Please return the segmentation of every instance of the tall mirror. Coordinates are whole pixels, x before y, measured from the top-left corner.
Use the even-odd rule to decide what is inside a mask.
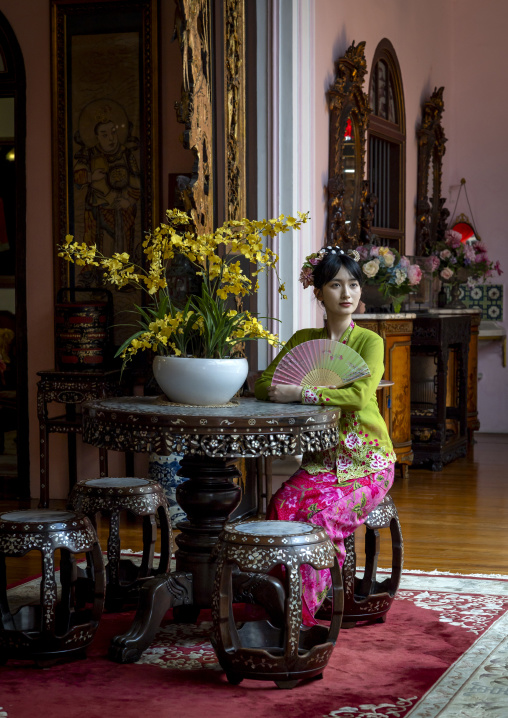
[[[361,42],[356,46],[354,42],[343,56],[336,63],[336,77],[327,94],[330,113],[329,150],[328,212],[327,241],[332,244],[338,243],[345,248],[356,246],[360,240],[362,199],[364,192],[365,141],[368,118],[370,111],[367,95],[363,91],[364,78],[367,71],[364,52],[365,42]]]
[[[443,92],[445,88],[441,87],[435,89],[430,98],[424,103],[422,111],[422,124],[417,133],[418,143],[417,219],[416,232],[415,255],[420,256],[428,254],[445,229],[448,212],[444,207],[445,200],[441,197],[442,185],[442,160],[445,153],[445,147],[446,139],[442,125],[442,114],[444,110]]]
[[[19,45],[10,25],[4,15],[0,12],[0,498],[27,498],[29,494],[27,366],[26,323],[25,242],[25,132],[26,128],[25,111],[25,78],[24,65]]]

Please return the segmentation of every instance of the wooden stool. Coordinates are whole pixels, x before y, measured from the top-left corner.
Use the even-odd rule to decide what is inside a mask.
[[[355,534],[345,538],[346,558],[342,570],[344,589],[344,608],[342,628],[354,627],[359,622],[384,622],[394,599],[400,582],[403,563],[403,540],[397,510],[391,497],[387,494],[382,501],[368,516],[365,522],[366,531],[365,538],[365,567],[363,579],[356,578]],[[390,528],[392,548],[392,558],[391,575],[379,583],[376,578],[377,565],[380,547],[379,528]]]
[[[139,589],[143,582],[157,573],[168,573],[173,547],[171,524],[166,500],[163,489],[157,482],[142,478],[121,477],[123,478],[99,478],[86,480],[76,483],[70,495],[70,503],[73,509],[88,516],[95,526],[97,512],[104,512],[109,518],[109,534],[107,548],[107,568],[106,607],[109,610],[120,610],[123,604],[137,602],[139,597]],[[136,565],[130,559],[121,559],[120,532],[120,515],[121,511],[128,511],[135,515],[143,517],[143,553],[140,567]],[[159,521],[161,537],[161,552],[157,569],[153,569],[154,550],[157,534],[157,517]]]
[[[61,658],[72,659],[85,657],[85,650],[93,638],[103,609],[105,582],[105,575],[102,554],[95,531],[89,519],[69,511],[55,511],[38,509],[6,512],[0,515],[0,662],[4,662],[10,658],[33,659],[40,665],[48,665]],[[6,591],[6,557],[21,557],[32,550],[40,550],[42,572],[39,604],[24,605],[14,613],[10,611]],[[75,603],[75,586],[77,574],[74,554],[85,552],[93,569],[94,580],[92,604],[78,610]],[[55,564],[54,553],[58,548],[61,552],[60,565],[60,600],[55,574]]]
[[[293,688],[302,679],[321,675],[328,662],[340,629],[343,599],[341,574],[333,546],[324,530],[307,523],[279,521],[253,521],[226,525],[218,540],[217,549],[218,558],[212,605],[213,629],[212,643],[229,682],[237,685],[245,678],[275,681],[280,688]],[[234,573],[237,569],[257,578],[259,584],[273,568],[280,565],[285,567],[285,591],[284,616],[281,628],[266,620],[245,622],[239,630],[233,618],[232,603],[240,598],[235,592]],[[300,566],[307,562],[317,569],[330,568],[333,582],[333,611],[330,626],[317,625],[301,630],[301,589]]]

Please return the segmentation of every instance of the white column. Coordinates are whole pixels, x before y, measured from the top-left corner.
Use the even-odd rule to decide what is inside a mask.
[[[258,98],[258,216],[275,217],[282,213],[296,216],[297,211],[311,211],[315,206],[315,189],[312,182],[314,158],[313,112],[315,99],[312,79],[314,63],[314,16],[312,0],[259,0],[257,4],[258,70],[257,94]],[[285,341],[299,328],[312,326],[314,318],[311,289],[304,292],[298,278],[305,257],[314,250],[312,220],[299,231],[283,235],[273,242],[272,249],[280,256],[279,271],[286,288],[287,301],[279,298],[275,278],[270,276],[261,283],[258,306],[260,315],[270,316],[274,319],[266,324]],[[259,345],[259,368],[264,368],[275,354],[273,349],[264,347]]]

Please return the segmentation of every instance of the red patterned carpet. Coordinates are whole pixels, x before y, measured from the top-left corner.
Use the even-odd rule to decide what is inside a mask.
[[[11,661],[0,669],[0,717],[5,718],[32,718],[40,713],[51,718],[101,718],[115,716],[127,718],[143,716],[199,718],[247,717],[266,718],[282,715],[294,718],[415,718],[508,718],[508,578],[465,577],[416,573],[404,575],[402,586],[386,623],[342,631],[323,680],[303,682],[292,690],[280,690],[273,683],[244,680],[239,686],[228,685],[208,639],[210,613],[202,612],[199,626],[178,625],[167,620],[139,664],[118,665],[105,658],[111,637],[126,630],[134,614],[106,614],[86,659],[39,670],[32,663]]]

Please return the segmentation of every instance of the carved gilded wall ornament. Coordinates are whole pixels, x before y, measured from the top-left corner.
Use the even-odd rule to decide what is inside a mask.
[[[212,79],[213,72],[211,52],[211,13],[209,0],[177,0],[175,31],[179,41],[182,54],[183,68],[182,93],[180,101],[175,104],[178,121],[185,125],[183,144],[185,148],[191,150],[194,155],[193,175],[190,183],[183,191],[184,204],[189,207],[198,233],[213,232],[214,207],[213,202],[213,112]]]
[[[445,144],[447,140],[441,122],[444,109],[443,93],[445,87],[435,88],[431,96],[423,105],[421,126],[417,133],[418,143],[417,217],[416,228],[416,241],[415,252],[417,256],[428,254],[435,242],[442,238],[450,211],[444,208],[445,199],[441,197],[442,185],[442,159],[445,153]]]
[[[224,0],[224,43],[225,51],[224,74],[225,96],[225,161],[226,165],[225,202],[227,219],[239,219],[246,216],[246,112],[245,63],[245,7],[244,0]]]
[[[353,42],[344,56],[336,62],[336,78],[327,93],[330,116],[329,145],[328,217],[327,232],[327,241],[332,244],[337,243],[346,249],[357,245],[360,238],[362,219],[368,224],[368,207],[362,218],[362,202],[367,199],[368,189],[364,180],[365,152],[365,142],[368,119],[370,112],[368,97],[362,89],[367,68],[364,52],[366,42],[362,42],[357,45]]]
[[[184,147],[192,151],[194,156],[193,177],[183,192],[183,200],[194,221],[197,233],[211,232],[218,219],[214,213],[214,205],[224,205],[224,219],[239,219],[246,215],[246,91],[245,68],[245,0],[221,0],[222,18],[213,32],[212,14],[214,5],[210,0],[177,0],[177,7],[175,31],[180,43],[183,65],[182,99],[175,104],[178,121],[185,125]],[[223,68],[217,67],[222,51],[224,56]],[[214,55],[213,46],[222,49]],[[220,85],[214,88],[216,78]],[[214,123],[214,111],[218,116]],[[222,187],[214,186],[219,181]]]

